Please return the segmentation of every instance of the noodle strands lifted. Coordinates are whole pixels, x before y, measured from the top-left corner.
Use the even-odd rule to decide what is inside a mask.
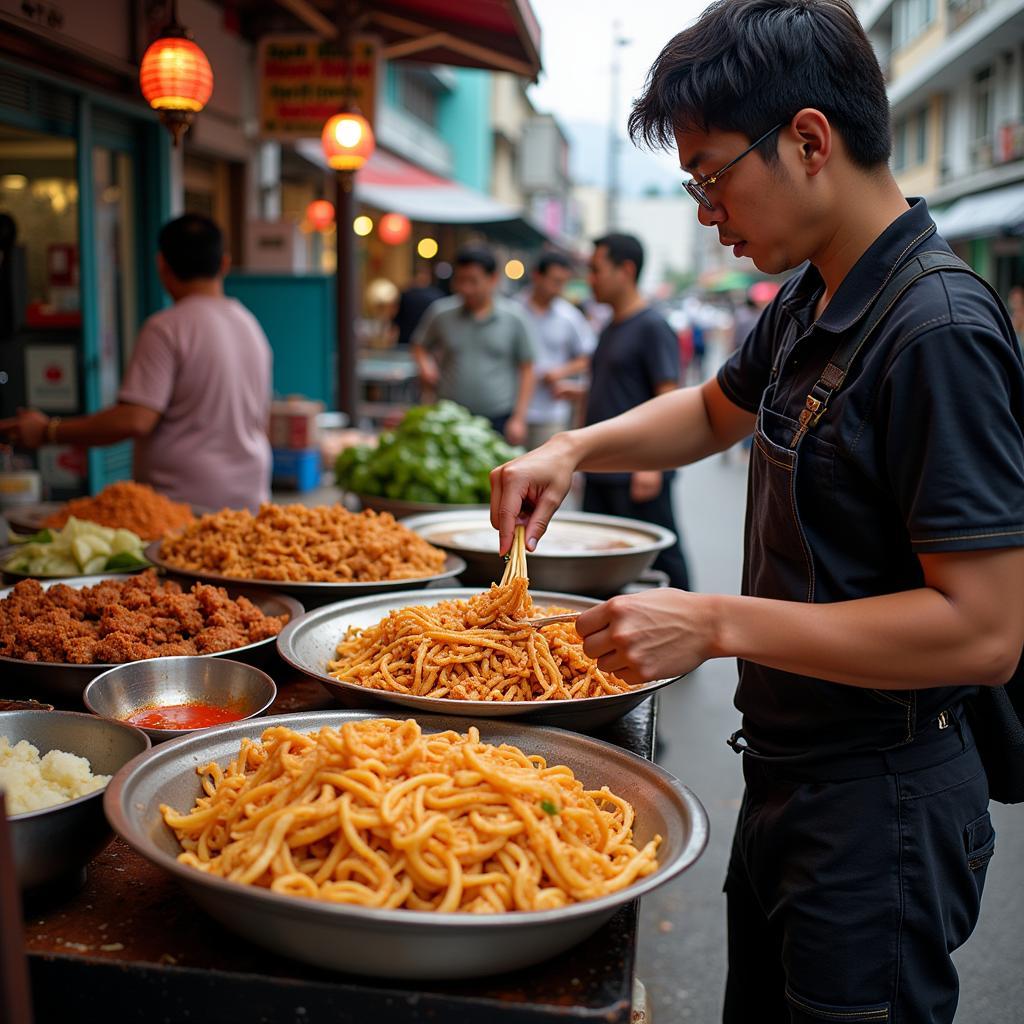
[[[658,835],[640,849],[632,842],[633,806],[606,788],[589,792],[566,765],[547,766],[542,757],[527,755],[515,746],[483,744],[477,730],[423,735],[417,722],[380,719],[352,722],[305,736],[282,726],[267,728],[259,742],[243,739],[238,755],[225,770],[215,763],[199,768],[203,793],[188,814],[161,805],[161,813],[184,847],[178,861],[219,877],[311,899],[369,907],[477,913],[551,909],[617,892],[657,869]]]

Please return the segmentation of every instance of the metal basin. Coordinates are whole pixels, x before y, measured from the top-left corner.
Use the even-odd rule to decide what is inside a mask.
[[[665,528],[633,519],[564,510],[555,515],[535,551],[528,555],[528,568],[531,586],[538,589],[599,596],[610,596],[638,578],[653,563],[659,552],[675,543],[675,535]],[[466,568],[459,578],[468,585],[486,586],[502,577],[503,561],[498,554],[498,533],[490,526],[489,511],[460,510],[425,514],[404,519],[403,523],[434,545],[457,555],[466,561]]]
[[[103,811],[103,790],[67,802],[10,817],[16,873],[22,889],[30,889],[74,877],[113,837]],[[43,755],[54,748],[88,758],[93,774],[112,775],[137,755],[149,748],[151,742],[142,731],[122,723],[109,721],[83,713],[58,711],[0,711],[0,733],[12,743],[27,739]]]
[[[345,599],[373,594],[418,589],[429,584],[452,580],[465,570],[465,562],[458,556],[448,553],[443,567],[439,573],[424,577],[364,582],[327,582],[280,580],[265,580],[223,576],[217,573],[188,570],[163,560],[159,554],[161,541],[154,541],[145,548],[146,557],[167,574],[182,580],[195,580],[229,588],[244,588],[253,592],[272,592],[290,596],[300,600],[305,608],[314,608]]]
[[[375,625],[392,610],[415,605],[433,605],[445,600],[466,599],[480,592],[475,589],[437,589],[378,596],[338,603],[318,609],[287,625],[277,639],[278,652],[287,663],[331,689],[342,703],[349,707],[364,708],[388,704],[420,714],[435,714],[485,718],[529,717],[532,721],[584,731],[595,730],[621,717],[657,690],[676,679],[657,680],[625,692],[573,700],[521,701],[475,701],[408,695],[364,687],[335,679],[327,673],[327,663],[335,658],[338,643],[351,625],[363,628]],[[599,603],[596,599],[530,589],[537,606],[555,606],[582,611]]]
[[[200,702],[233,711],[240,720],[256,717],[266,711],[276,697],[277,689],[271,677],[256,667],[235,660],[188,657],[173,657],[134,662],[114,667],[93,679],[83,692],[83,702],[90,711],[106,719],[122,721],[141,709],[180,705]],[[160,729],[138,726],[156,743],[195,733],[203,729]]]
[[[616,894],[554,910],[485,915],[371,909],[307,900],[221,879],[178,863],[179,844],[158,811],[161,802],[188,811],[201,789],[195,768],[212,760],[225,766],[237,752],[242,737],[259,737],[262,724],[252,720],[162,745],[126,765],[109,786],[103,803],[113,828],[143,856],[174,875],[207,912],[248,940],[314,966],[377,977],[438,979],[471,977],[517,969],[552,957],[587,937],[625,904],[677,876],[697,860],[707,843],[708,823],[704,809],[692,792],[658,766],[611,744],[557,729],[516,723],[416,715],[427,733],[453,729],[463,732],[475,724],[486,743],[514,743],[528,753],[568,765],[589,789],[608,785],[635,806],[634,841],[642,845],[655,834],[662,835],[658,870]],[[323,711],[276,717],[272,723],[304,732],[378,716],[356,711]]]
[[[62,701],[79,701],[87,684],[99,674],[114,666],[110,663],[83,664],[38,662],[0,656],[0,696],[19,698],[50,696]],[[292,597],[266,590],[229,587],[225,587],[230,597],[246,596],[267,615],[276,616],[287,614],[291,623],[303,615],[303,605]],[[200,659],[230,658],[258,665],[262,664],[273,655],[275,636],[248,645],[211,654],[193,656]],[[97,575],[63,580],[39,581],[44,590],[60,582],[78,590],[112,578],[124,580],[123,576]],[[0,590],[0,600],[9,595],[11,588]]]

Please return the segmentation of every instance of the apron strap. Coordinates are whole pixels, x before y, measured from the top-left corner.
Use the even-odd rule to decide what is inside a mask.
[[[926,251],[914,255],[904,263],[872,301],[859,326],[846,338],[842,340],[818,380],[813,386],[798,417],[799,424],[790,443],[790,448],[795,449],[809,429],[815,426],[826,412],[831,399],[844,383],[851,366],[862,348],[907,289],[921,278],[942,270],[965,272],[979,280],[995,297],[1001,308],[1002,304],[994,290],[965,263],[953,254],[939,251]],[[935,230],[933,223],[929,236]]]

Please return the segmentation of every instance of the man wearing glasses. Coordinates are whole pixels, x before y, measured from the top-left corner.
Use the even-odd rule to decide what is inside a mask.
[[[702,223],[717,228],[720,241],[770,274],[798,269],[714,380],[661,396],[616,418],[565,434],[492,473],[492,518],[507,550],[516,521],[527,522],[528,547],[535,545],[576,471],[660,470],[697,461],[753,433],[742,596],[698,594],[669,589],[614,599],[578,617],[587,653],[630,683],[689,672],[712,657],[738,658],[741,728],[729,741],[741,755],[746,786],[726,882],[730,965],[723,1018],[729,1022],[951,1022],[958,1002],[958,978],[950,955],[973,931],[995,838],[988,814],[988,782],[964,708],[979,688],[1001,685],[1015,672],[1024,641],[1024,372],[1010,322],[990,288],[953,260],[922,199],[904,199],[889,171],[890,127],[884,80],[870,44],[846,0],[720,0],[662,49],[629,121],[634,140],[676,146]]]

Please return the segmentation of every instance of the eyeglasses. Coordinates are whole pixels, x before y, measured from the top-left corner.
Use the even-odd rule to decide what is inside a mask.
[[[711,175],[705,177],[698,181],[691,179],[683,182],[682,186],[697,203],[708,211],[714,211],[714,203],[710,200],[705,191],[705,186],[714,184],[723,174],[756,148],[772,134],[782,128],[788,122],[781,122],[762,135],[741,153]]]

